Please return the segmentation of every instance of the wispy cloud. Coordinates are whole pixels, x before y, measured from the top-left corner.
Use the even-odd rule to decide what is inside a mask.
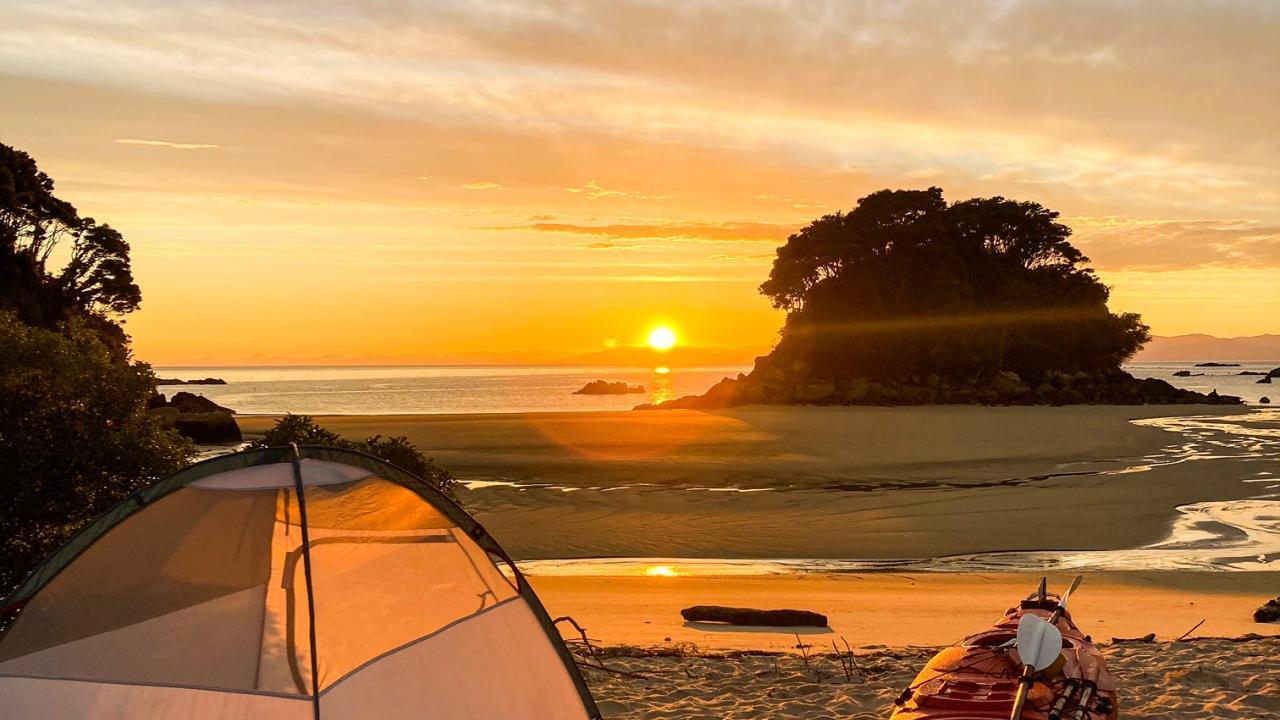
[[[755,222],[729,223],[710,223],[688,222],[684,223],[650,224],[619,224],[595,225],[564,223],[535,223],[523,228],[543,232],[601,236],[617,240],[634,239],[671,239],[719,242],[782,242],[797,227]]]
[[[480,191],[501,189],[502,185],[491,182],[473,182],[460,185],[460,188],[469,191]]]
[[[673,199],[672,195],[653,193],[647,193],[635,191],[626,191],[604,187],[592,179],[579,187],[570,187],[564,188],[568,193],[580,194],[592,200],[608,197],[624,197],[645,200],[664,200]]]
[[[757,200],[775,202],[785,204],[794,209],[814,209],[828,207],[824,204],[805,200],[799,200],[787,197],[781,197],[769,194],[761,194],[756,197]]]
[[[119,144],[159,147],[181,150],[192,150],[215,149],[220,146],[216,144],[198,143],[180,143],[149,139],[121,138],[114,141]]]
[[[1121,217],[1070,218],[1067,222],[1076,232],[1075,242],[1090,255],[1096,267],[1105,270],[1144,271],[1181,270],[1199,268],[1280,268],[1280,226],[1249,220],[1200,220],[1182,221],[1144,220]]]

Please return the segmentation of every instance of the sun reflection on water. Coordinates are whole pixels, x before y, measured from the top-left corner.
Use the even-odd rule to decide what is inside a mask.
[[[671,371],[668,367],[662,366],[653,369],[651,402],[655,404],[667,401],[673,399],[675,395],[672,384]]]
[[[665,565],[648,566],[645,570],[645,575],[652,577],[676,577],[678,574],[676,570],[673,566]]]

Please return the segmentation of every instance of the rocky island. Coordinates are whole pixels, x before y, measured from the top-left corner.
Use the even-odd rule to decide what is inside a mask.
[[[770,274],[759,290],[788,315],[778,343],[770,354],[756,359],[752,372],[723,380],[705,393],[640,408],[712,408],[748,404],[827,404],[878,405],[969,404],[1005,405],[1241,403],[1239,398],[1179,389],[1160,379],[1137,379],[1120,368],[1151,336],[1138,314],[1109,312],[1109,290],[1086,264],[1089,260],[1067,240],[1072,230],[1057,221],[1058,214],[1036,203],[993,197],[948,204],[937,187],[916,191],[881,191],[860,199],[853,211],[820,217],[791,237],[778,251]]]
[[[630,385],[622,381],[610,382],[603,380],[595,380],[588,383],[572,394],[590,395],[640,394],[645,392],[645,388],[640,385]]]

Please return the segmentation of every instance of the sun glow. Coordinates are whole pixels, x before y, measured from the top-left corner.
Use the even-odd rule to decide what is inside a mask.
[[[648,336],[648,343],[651,348],[660,352],[664,352],[671,349],[676,343],[676,336],[673,330],[665,326],[660,326],[653,329]]]
[[[674,577],[678,575],[674,567],[665,565],[659,565],[646,568],[645,573],[646,576],[655,577]]]

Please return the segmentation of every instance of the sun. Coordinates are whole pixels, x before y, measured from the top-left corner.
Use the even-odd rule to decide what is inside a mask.
[[[648,336],[648,343],[651,348],[660,352],[664,352],[671,349],[676,343],[677,338],[673,330],[665,326],[660,326],[653,329]]]

